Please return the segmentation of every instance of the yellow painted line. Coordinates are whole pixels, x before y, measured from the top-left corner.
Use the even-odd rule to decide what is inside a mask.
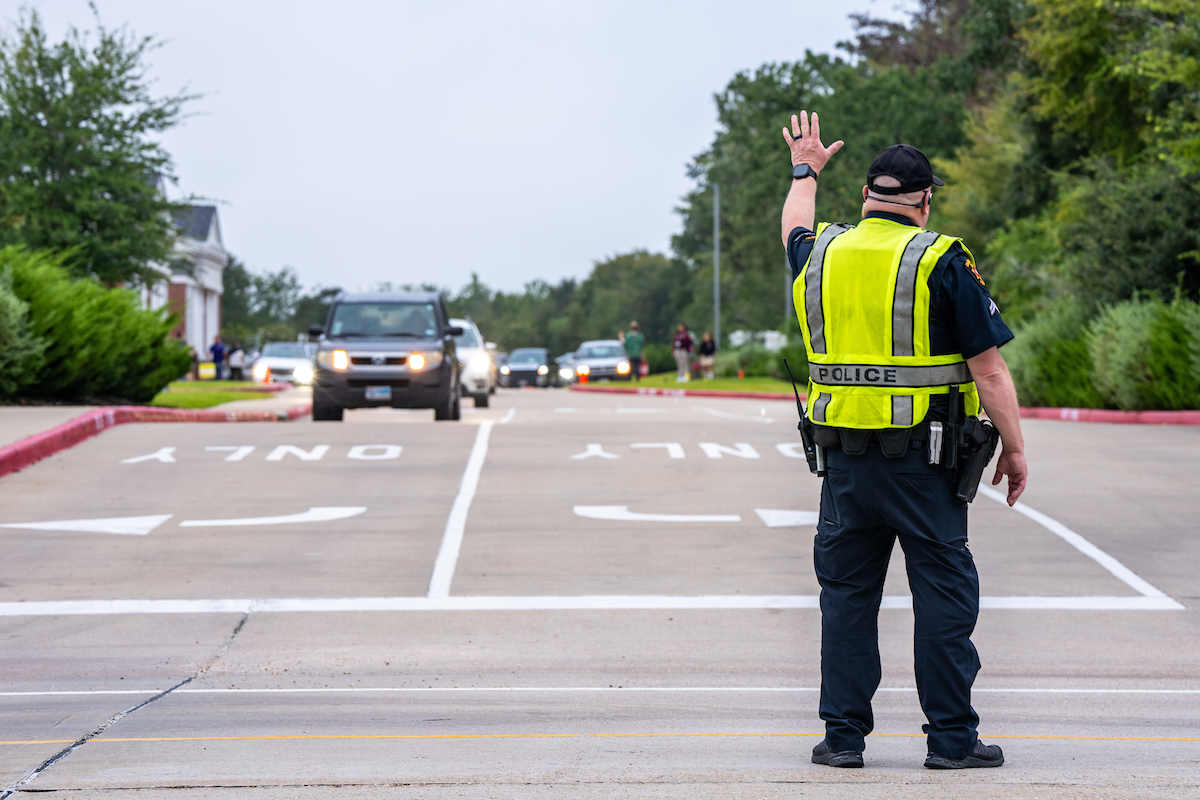
[[[415,735],[387,734],[349,735],[282,735],[236,736],[158,737],[117,737],[92,739],[87,743],[137,743],[160,742],[331,740],[383,740],[522,739],[605,738],[690,738],[769,737],[816,738],[825,735],[818,732],[675,732],[670,733],[522,734],[431,734]],[[1076,741],[1200,742],[1200,737],[1081,736],[1059,735],[1009,735],[985,734],[982,738],[987,740],[998,739]],[[0,741],[0,745],[69,744],[77,740],[59,740]],[[925,738],[925,734],[907,733],[871,733],[872,738]]]

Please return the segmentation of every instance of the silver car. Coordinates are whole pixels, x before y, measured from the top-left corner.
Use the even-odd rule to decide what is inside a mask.
[[[602,379],[619,380],[632,380],[631,364],[625,353],[624,346],[619,340],[596,340],[583,342],[574,354],[574,369],[577,380],[586,375],[589,381]]]

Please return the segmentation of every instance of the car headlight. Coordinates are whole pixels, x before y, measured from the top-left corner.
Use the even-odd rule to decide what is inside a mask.
[[[489,367],[489,360],[486,354],[481,353],[471,358],[468,364],[468,368],[477,371],[487,371]]]
[[[572,369],[565,367],[559,369],[559,373],[562,379],[569,380],[572,378],[573,374]]]
[[[622,361],[618,364],[616,368],[618,374],[623,375],[629,373],[630,369],[630,363]]]
[[[547,375],[549,371],[548,366],[544,365],[538,366],[537,373],[539,375]]]
[[[583,364],[576,367],[576,373],[579,375],[587,375],[590,373],[590,369],[587,364]]]
[[[303,383],[310,383],[313,379],[313,370],[311,366],[307,364],[302,364],[295,367],[293,371],[293,378],[296,382]]]
[[[424,355],[419,353],[414,353],[408,357],[408,364],[411,369],[416,370],[420,370],[424,368],[426,361]]]
[[[508,366],[504,365],[499,368],[500,373],[506,375],[510,374],[510,370]]]
[[[259,382],[264,382],[268,379],[270,372],[268,365],[265,363],[259,362],[254,365],[252,372],[254,379]]]

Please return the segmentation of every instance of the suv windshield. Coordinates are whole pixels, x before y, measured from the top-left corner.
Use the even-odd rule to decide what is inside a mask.
[[[540,365],[546,362],[547,351],[540,349],[525,349],[513,351],[508,360],[508,364],[536,364]]]
[[[437,336],[437,317],[433,303],[376,302],[372,303],[340,303],[334,309],[330,327],[330,336],[335,337],[361,336],[365,337],[402,336],[423,338]]]
[[[265,345],[262,352],[262,357],[299,358],[310,358],[311,354],[307,345],[300,343],[284,343],[276,342]]]
[[[473,329],[464,325],[462,326],[463,334],[459,336],[454,337],[457,347],[472,348],[479,347],[480,345]]]
[[[599,345],[583,348],[576,354],[580,359],[624,357],[625,354],[622,347],[618,346]]]

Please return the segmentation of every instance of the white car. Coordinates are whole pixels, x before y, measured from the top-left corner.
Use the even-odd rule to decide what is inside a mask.
[[[489,396],[494,390],[495,376],[492,366],[492,357],[476,325],[468,319],[450,319],[450,325],[460,327],[463,334],[455,336],[456,352],[461,365],[460,380],[463,395],[471,395],[477,408],[486,408],[489,404]]]
[[[312,385],[314,374],[313,363],[316,351],[316,345],[308,343],[294,342],[271,342],[264,346],[260,356],[253,363],[252,374],[255,381],[290,382],[295,384]]]

